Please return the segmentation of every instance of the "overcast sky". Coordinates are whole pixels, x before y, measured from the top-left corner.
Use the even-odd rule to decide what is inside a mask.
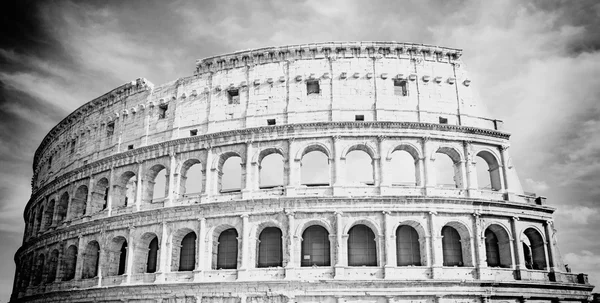
[[[81,105],[126,82],[142,77],[159,84],[193,74],[196,59],[244,49],[289,44],[352,40],[416,42],[464,49],[463,61],[484,103],[494,118],[503,119],[507,130],[512,133],[510,150],[525,189],[548,197],[548,203],[558,209],[555,218],[561,253],[574,272],[588,272],[591,283],[600,284],[600,242],[598,237],[600,209],[600,97],[600,1],[461,1],[311,1],[207,1],[199,3],[155,1],[100,2],[38,1],[8,1],[1,1],[0,66],[0,244],[0,301],[7,301],[11,291],[14,268],[13,255],[20,245],[24,228],[23,209],[30,195],[33,153],[47,132],[64,117]]]

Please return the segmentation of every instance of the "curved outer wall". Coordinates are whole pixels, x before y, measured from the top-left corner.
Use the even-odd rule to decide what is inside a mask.
[[[588,300],[592,287],[584,274],[572,274],[566,269],[558,252],[552,217],[554,209],[545,205],[545,198],[523,192],[509,154],[509,135],[501,130],[502,122],[489,117],[481,106],[460,60],[460,50],[425,45],[380,42],[372,43],[327,43],[252,50],[197,61],[195,75],[155,87],[146,79],[137,79],[85,104],[54,127],[36,151],[34,162],[33,193],[24,213],[26,224],[24,243],[15,256],[17,270],[11,302],[52,302],[371,302],[547,302]],[[318,184],[305,181],[302,168],[308,153],[319,152],[326,157],[326,176]],[[307,228],[320,229],[327,263],[308,266],[305,244],[313,241]],[[281,158],[282,178],[277,186],[264,186],[260,181],[264,158],[274,154]],[[408,152],[416,175],[410,184],[395,182],[393,160],[398,151]],[[436,183],[436,159],[447,155],[453,164],[454,184],[449,186]],[[240,158],[239,188],[227,189],[226,161]],[[364,152],[371,160],[371,171],[354,171],[347,158],[354,151]],[[477,184],[476,156],[488,163],[491,188]],[[153,199],[153,190],[158,173],[166,175],[165,198]],[[403,231],[414,230],[411,264],[405,263],[406,236]],[[349,182],[351,174],[372,175],[371,181],[364,183]],[[197,181],[186,176],[192,166],[200,167],[203,176]],[[185,187],[192,181],[202,185],[198,193],[189,193]],[[225,263],[225,243],[230,243],[233,261]],[[366,238],[357,237],[358,229],[365,230]],[[270,231],[278,231],[277,237],[266,238]],[[363,257],[373,261],[362,264]]]

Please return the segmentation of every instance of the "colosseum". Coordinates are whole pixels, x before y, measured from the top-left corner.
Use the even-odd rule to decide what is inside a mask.
[[[14,257],[17,267],[11,302],[329,302],[420,302],[588,302],[592,289],[585,274],[571,273],[560,256],[552,216],[555,209],[545,203],[546,198],[523,191],[509,152],[509,134],[502,130],[502,121],[487,116],[460,59],[462,50],[420,44],[387,42],[351,42],[297,45],[249,50],[197,60],[193,75],[157,86],[142,78],[123,85],[81,106],[53,128],[36,151],[33,164],[32,195],[23,213],[26,224],[23,244]]]

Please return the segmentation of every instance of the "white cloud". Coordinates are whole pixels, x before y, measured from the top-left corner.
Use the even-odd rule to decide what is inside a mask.
[[[559,216],[565,217],[569,222],[581,225],[581,224],[585,225],[588,224],[590,218],[595,219],[600,211],[597,209],[585,206],[567,205],[562,205],[558,207],[556,214]]]
[[[594,285],[599,285],[600,281],[600,255],[599,255],[587,250],[583,250],[578,253],[567,253],[564,258],[565,259],[565,263],[569,265],[573,272],[577,273],[582,272],[588,274],[589,282]]]
[[[525,181],[526,186],[529,190],[530,191],[537,193],[542,193],[548,190],[549,188],[548,184],[544,181],[536,181],[528,177]]]

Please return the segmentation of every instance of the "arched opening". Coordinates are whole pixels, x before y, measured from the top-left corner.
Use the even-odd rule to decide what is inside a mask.
[[[84,216],[86,213],[86,204],[88,193],[88,187],[84,185],[80,185],[77,189],[71,203],[71,218],[75,219]]]
[[[41,205],[38,209],[35,220],[36,232],[39,232],[43,230],[43,226],[42,222],[43,218],[44,209]]]
[[[168,195],[168,186],[169,172],[165,166],[160,164],[156,164],[149,169],[146,175],[146,177],[143,183],[145,185],[143,189],[144,194],[144,198],[142,200],[145,204],[154,202],[158,202],[164,200]]]
[[[417,231],[412,227],[407,225],[403,225],[398,227],[396,231],[396,242],[397,262],[397,266],[422,266],[421,262],[420,247],[419,237]]]
[[[377,266],[377,248],[375,236],[372,230],[365,225],[360,224],[352,227],[348,233],[348,266]]]
[[[196,159],[189,159],[183,163],[181,170],[180,177],[180,193],[185,196],[189,196],[198,195],[202,193],[202,187],[204,183],[203,172],[203,167],[200,161]]]
[[[229,155],[223,155],[222,157],[223,161],[220,167],[219,180],[218,184],[219,186],[219,191],[222,193],[233,192],[237,192],[241,191],[242,185],[242,162],[241,157],[231,154]]]
[[[60,198],[56,212],[56,219],[57,225],[60,224],[66,219],[69,201],[69,195],[66,191]]]
[[[238,249],[238,243],[237,239],[238,235],[237,231],[233,227],[220,233],[217,244],[217,252],[216,269],[237,269]]]
[[[178,271],[191,271],[195,269],[196,255],[196,240],[197,236],[194,232],[190,232],[181,240],[179,262],[179,266]]]
[[[491,224],[484,232],[485,239],[486,253],[487,265],[490,267],[498,267],[509,268],[512,264],[510,245],[510,238],[506,230],[497,224]]]
[[[374,185],[374,176],[373,161],[370,155],[366,152],[360,149],[355,149],[347,153],[345,159],[345,170],[346,168],[345,180],[347,184],[366,185]]]
[[[265,189],[277,187],[285,185],[284,182],[284,159],[282,155],[278,153],[270,153],[261,159],[259,163],[259,189]]]
[[[102,178],[97,181],[95,185],[91,196],[90,207],[90,215],[101,211],[107,208],[108,196],[109,187],[109,183],[107,178]]]
[[[40,254],[36,259],[36,261],[34,269],[34,276],[32,284],[36,286],[40,284],[42,280],[42,274],[44,270],[45,260],[45,256],[44,254]]]
[[[459,183],[456,177],[457,169],[457,164],[455,164],[451,157],[444,153],[438,152],[434,161],[436,176],[435,174],[436,185],[442,187],[455,188],[459,188]]]
[[[84,253],[83,260],[83,264],[82,279],[87,279],[97,277],[98,273],[99,260],[100,254],[100,247],[98,241],[92,241],[87,244]]]
[[[410,153],[404,150],[395,150],[392,154],[389,166],[394,168],[390,170],[390,178],[392,185],[401,186],[417,186],[417,172],[415,161],[416,161]]]
[[[266,267],[275,267],[282,266],[282,259],[283,255],[282,250],[282,233],[280,229],[276,227],[266,227],[260,234],[258,244],[258,262],[257,267],[261,268]]]
[[[48,204],[46,208],[46,211],[44,215],[43,224],[43,229],[46,230],[52,226],[54,213],[55,204],[55,200],[53,198]]]
[[[444,226],[442,229],[442,239],[443,261],[443,266],[457,266],[461,267],[464,266],[461,242],[461,238],[457,230],[452,227],[448,226]]]
[[[69,281],[73,279],[74,279],[75,275],[76,263],[77,265],[78,250],[77,246],[73,245],[70,245],[66,251],[64,260],[62,281]]]
[[[52,283],[54,282],[56,278],[58,265],[59,251],[56,249],[50,253],[50,256],[48,262],[46,273],[46,282],[48,283]]]
[[[303,155],[300,163],[301,167],[301,184],[311,187],[316,186],[330,186],[330,166],[329,159],[327,155],[323,150],[318,149],[316,150],[308,151]]]
[[[496,158],[490,152],[486,151],[480,151],[475,158],[476,163],[477,179],[478,188],[488,190],[492,190],[496,191],[501,190],[501,182],[500,167]]]
[[[21,281],[21,288],[26,289],[29,285],[33,268],[32,269],[33,263],[33,254],[30,253],[30,254],[25,257],[21,264],[21,269],[23,273],[23,277]]]
[[[121,275],[125,273],[127,257],[127,242],[125,238],[121,236],[116,236],[118,237],[113,238],[106,250],[107,256],[106,272],[106,276],[110,276]]]
[[[134,172],[129,171],[122,174],[118,181],[114,186],[114,191],[112,203],[112,209],[128,207],[135,204],[135,200],[137,189],[137,177]]]
[[[309,227],[303,232],[302,236],[301,259],[301,267],[320,266],[331,266],[330,257],[330,249],[329,232],[323,227],[318,225],[314,225]]]
[[[157,266],[158,250],[159,246],[157,237],[154,237],[150,242],[148,246],[148,254],[146,264],[146,273],[155,273],[157,270]]]
[[[545,249],[545,242],[539,232],[533,228],[527,228],[524,233],[525,237],[523,237],[523,247],[525,259],[525,264],[527,269],[541,270],[545,270],[547,266],[546,262]],[[530,253],[528,258],[527,251]]]

